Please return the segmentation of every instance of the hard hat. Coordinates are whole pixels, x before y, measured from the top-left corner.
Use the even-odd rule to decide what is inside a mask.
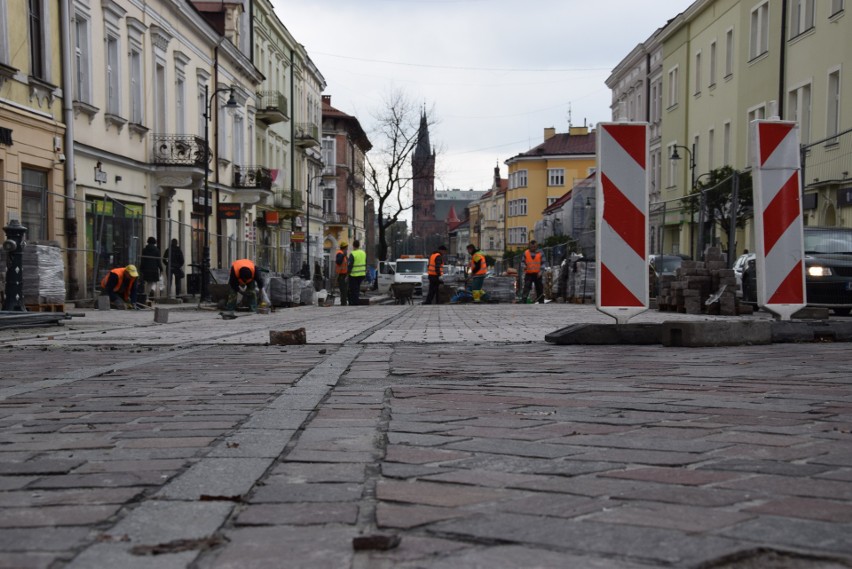
[[[134,278],[138,277],[138,273],[137,269],[135,265],[130,264],[126,266],[126,270],[129,275]]]
[[[348,242],[344,240],[340,242],[340,248],[348,248]]]

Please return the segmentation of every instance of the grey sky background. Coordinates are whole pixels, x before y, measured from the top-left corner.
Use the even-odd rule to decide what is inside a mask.
[[[430,131],[431,142],[439,151],[436,167],[436,189],[489,189],[495,165],[499,165],[504,178],[508,171],[503,161],[542,142],[546,126],[566,133],[569,122],[577,126],[611,120],[610,93],[604,82],[614,68],[633,48],[691,4],[691,0],[272,0],[279,17],[297,40],[303,44],[328,83],[324,94],[331,95],[333,107],[357,117],[369,135],[375,114],[391,91],[399,88],[413,101],[433,107],[437,123]]]

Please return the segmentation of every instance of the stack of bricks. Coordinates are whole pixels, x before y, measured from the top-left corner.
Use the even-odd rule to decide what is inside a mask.
[[[752,306],[738,303],[736,296],[736,278],[733,270],[727,267],[727,261],[718,247],[710,247],[705,251],[705,262],[684,260],[674,276],[663,275],[660,279],[660,293],[658,299],[658,310],[676,311],[680,313],[722,315],[730,316],[752,313]],[[712,294],[715,299],[706,305]]]

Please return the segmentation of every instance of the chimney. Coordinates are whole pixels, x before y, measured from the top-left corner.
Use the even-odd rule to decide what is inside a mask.
[[[331,103],[331,95],[322,95],[322,102],[329,105],[330,107]]]
[[[544,141],[546,141],[553,137],[556,133],[556,129],[553,127],[548,127],[544,128]]]

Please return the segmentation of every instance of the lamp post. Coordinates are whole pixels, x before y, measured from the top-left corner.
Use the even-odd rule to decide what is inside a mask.
[[[306,260],[308,268],[308,275],[310,280],[312,268],[310,261],[310,220],[312,204],[312,200],[311,198],[313,183],[315,180],[319,179],[318,189],[323,190],[325,189],[325,182],[321,174],[308,177],[307,190],[306,189],[307,197],[306,232],[306,246],[307,250],[306,255]]]
[[[228,91],[230,95],[225,108],[234,108],[238,106],[234,96],[234,87],[216,89],[213,94],[208,96],[208,85],[204,86],[204,92],[206,107],[204,111],[205,127],[204,145],[205,159],[204,196],[204,242],[202,254],[202,275],[199,302],[210,300],[209,286],[210,276],[210,244],[209,217],[213,213],[210,203],[209,178],[210,167],[209,166],[211,158],[209,144],[209,126],[212,103],[217,94]]]
[[[681,158],[677,151],[678,148],[682,148],[688,154],[689,160],[689,166],[691,174],[691,191],[694,191],[696,184],[695,167],[696,169],[695,156],[695,145],[693,144],[691,150],[685,146],[675,145],[670,159],[673,160],[680,160]],[[699,217],[698,224],[699,228],[698,243],[698,250],[700,256],[703,253],[704,245],[704,224],[705,196],[702,190],[699,199]],[[692,239],[690,239],[691,255],[695,259],[694,251],[692,248]]]

